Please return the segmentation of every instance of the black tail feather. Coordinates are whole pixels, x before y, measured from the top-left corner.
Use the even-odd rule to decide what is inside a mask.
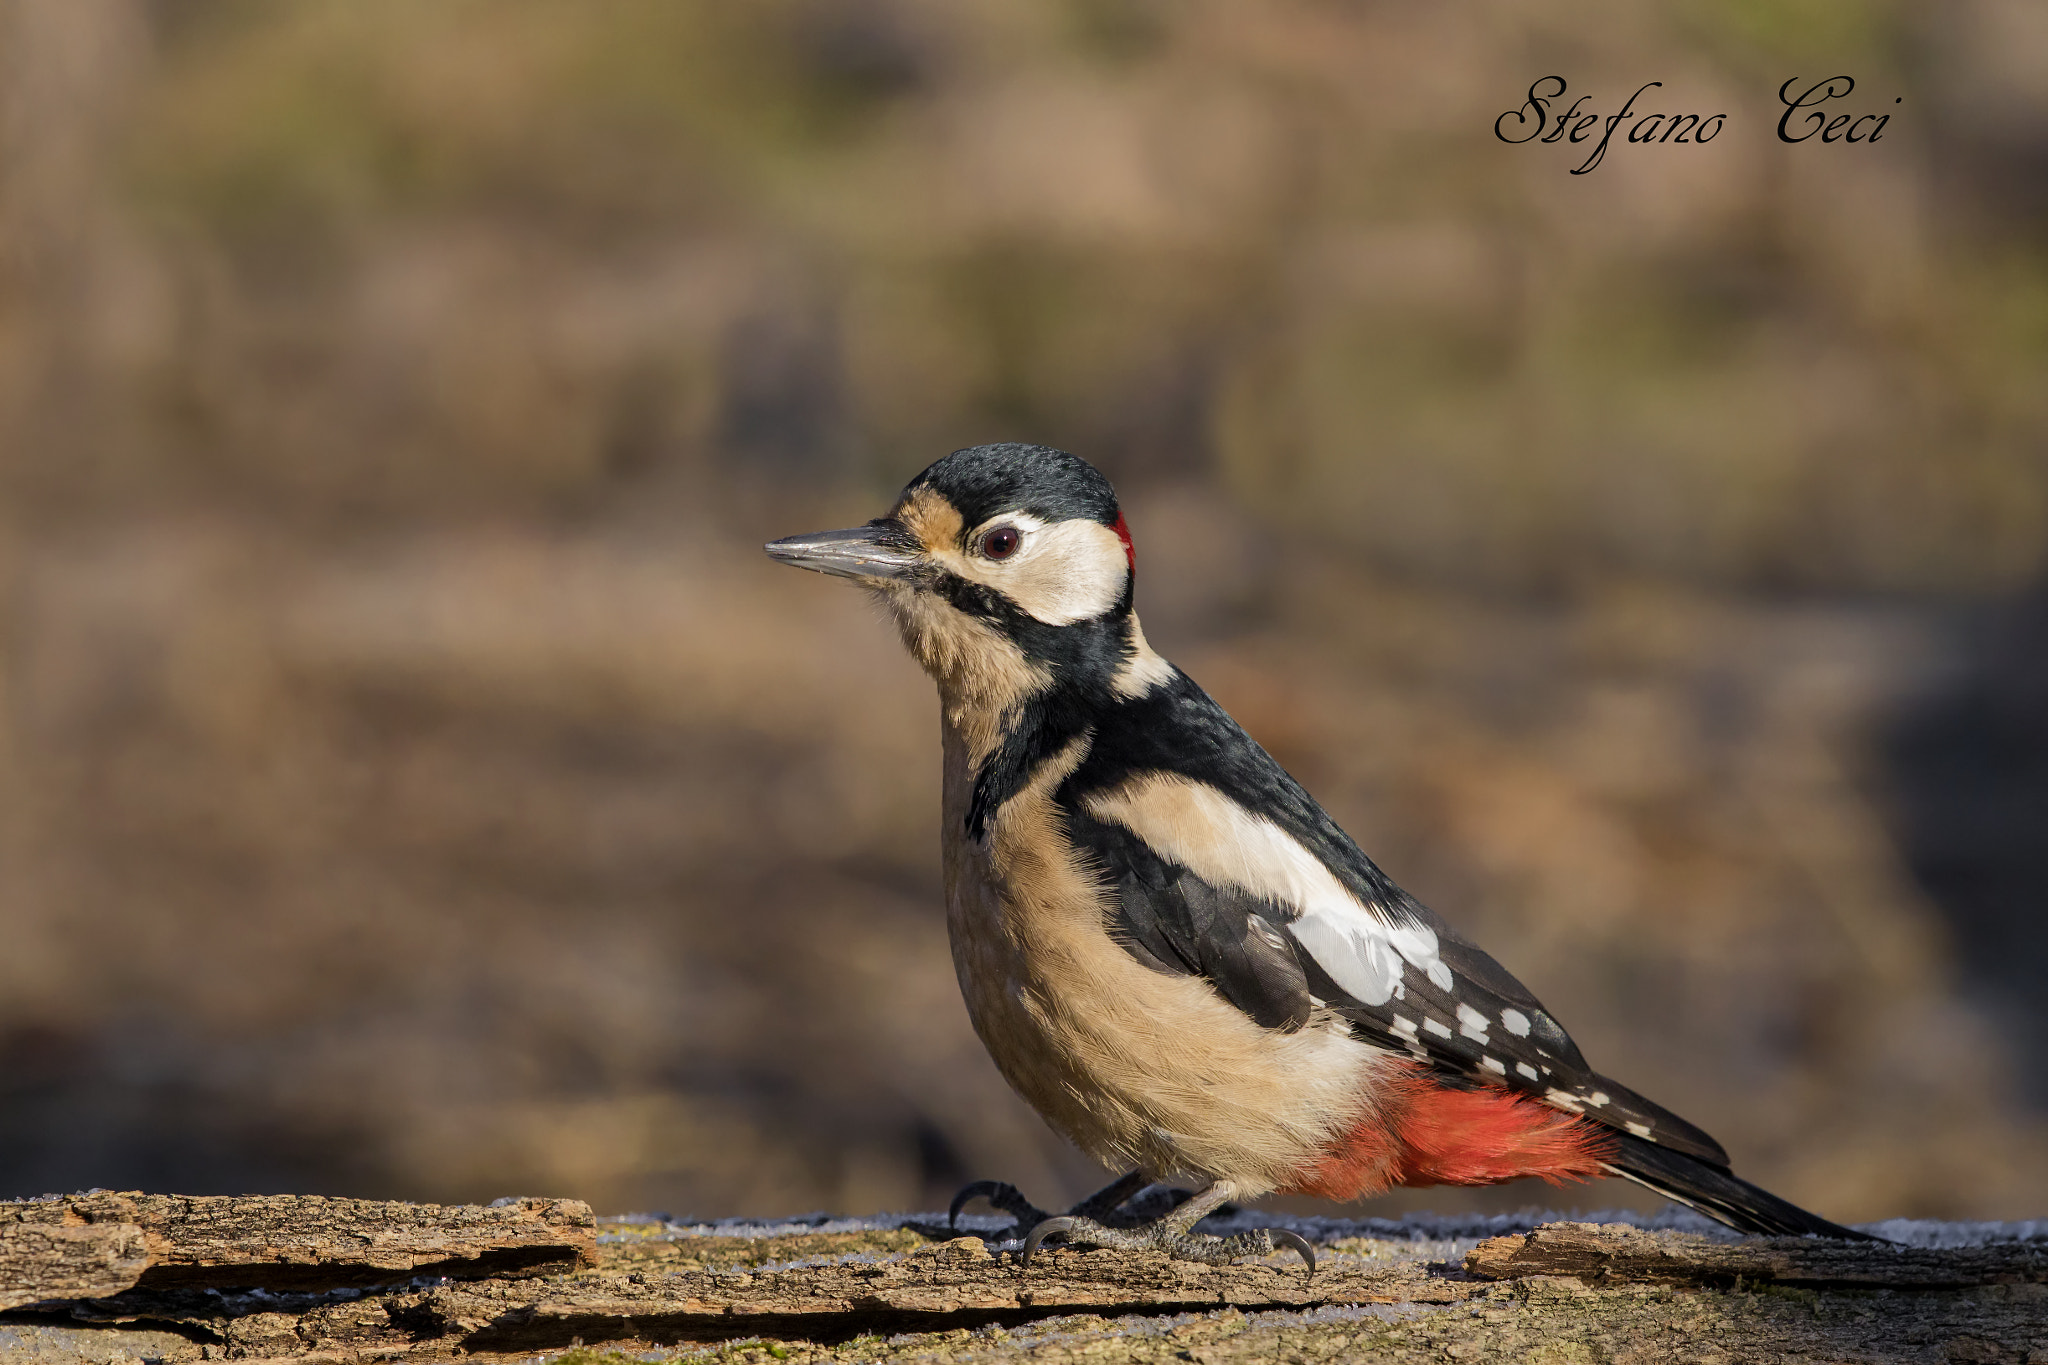
[[[1625,1133],[1616,1133],[1618,1149],[1607,1167],[1610,1173],[1635,1182],[1745,1233],[1768,1235],[1812,1235],[1859,1241],[1883,1240],[1828,1221],[1704,1161]]]

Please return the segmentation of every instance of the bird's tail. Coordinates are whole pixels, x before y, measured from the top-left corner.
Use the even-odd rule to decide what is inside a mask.
[[[1609,1174],[1633,1181],[1745,1233],[1768,1235],[1813,1235],[1850,1240],[1871,1241],[1882,1240],[1826,1220],[1702,1160],[1625,1133],[1617,1133],[1614,1154],[1604,1165]]]

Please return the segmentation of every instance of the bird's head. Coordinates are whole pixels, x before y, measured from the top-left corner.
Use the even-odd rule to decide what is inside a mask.
[[[1135,555],[1112,487],[1101,473],[1077,456],[1043,446],[1009,443],[957,450],[913,478],[888,514],[858,528],[785,538],[766,545],[767,554],[786,563],[852,579],[880,594],[895,614],[909,649],[945,689],[1017,694],[1056,684],[1110,686],[1145,649],[1132,610]]]

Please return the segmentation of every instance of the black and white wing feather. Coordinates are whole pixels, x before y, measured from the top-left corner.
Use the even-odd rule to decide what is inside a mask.
[[[1299,1029],[1318,1004],[1335,1009],[1366,1042],[1409,1054],[1449,1083],[1500,1085],[1723,1169],[1729,1158],[1711,1136],[1591,1069],[1567,1033],[1518,980],[1393,883],[1286,773],[1184,674],[1117,709],[1098,726],[1090,755],[1059,790],[1071,838],[1116,890],[1113,932],[1137,956],[1160,969],[1200,975],[1239,1008],[1268,1028]]]

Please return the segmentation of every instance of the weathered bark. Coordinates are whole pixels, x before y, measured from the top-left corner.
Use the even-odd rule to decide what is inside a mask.
[[[73,1261],[93,1255],[84,1247],[139,1241],[140,1256],[103,1260],[92,1290],[33,1297],[101,1298],[131,1289],[229,1288],[310,1291],[389,1283],[419,1276],[466,1278],[566,1271],[595,1262],[595,1224],[589,1207],[579,1201],[526,1199],[490,1207],[452,1207],[306,1196],[194,1197],[107,1192],[0,1206],[0,1227],[29,1250],[38,1236],[73,1250]],[[11,1290],[16,1281],[11,1271],[0,1282]],[[32,1301],[11,1294],[9,1306]]]
[[[81,1272],[75,1290],[41,1296],[34,1312],[0,1313],[0,1350],[71,1365],[137,1355],[170,1362],[211,1358],[403,1362],[519,1356],[581,1344],[633,1349],[754,1339],[722,1357],[857,1362],[933,1359],[1301,1360],[1776,1361],[1795,1355],[1849,1361],[2048,1363],[2048,1247],[2037,1241],[1937,1251],[1788,1239],[1731,1241],[1629,1228],[1560,1223],[1479,1244],[1461,1263],[1441,1260],[1447,1245],[1349,1238],[1324,1244],[1313,1279],[1291,1256],[1221,1268],[1172,1262],[1157,1254],[1045,1250],[1027,1269],[972,1236],[946,1241],[943,1228],[913,1224],[851,1232],[708,1236],[649,1223],[608,1225],[592,1266],[567,1273],[421,1282],[439,1266],[484,1267],[496,1250],[589,1244],[592,1222],[583,1206],[529,1200],[507,1209],[436,1209],[341,1200],[196,1200],[106,1195],[0,1208],[19,1236],[125,1228],[148,1247],[177,1248],[126,1291],[106,1296]],[[319,1265],[323,1275],[385,1275],[382,1289],[196,1289],[192,1274],[267,1279]],[[75,1253],[50,1241],[52,1265]]]
[[[144,1232],[133,1223],[107,1223],[84,1226],[0,1222],[0,1311],[44,1299],[83,1299],[117,1294],[134,1286],[148,1263]]]
[[[2048,1281],[2048,1245],[2013,1243],[1941,1250],[1804,1238],[1747,1238],[1735,1243],[1671,1232],[1654,1233],[1623,1225],[1560,1223],[1486,1241],[1464,1258],[1468,1271],[1493,1280],[1537,1275],[1574,1276],[1589,1283],[1748,1284],[1930,1289]]]
[[[824,1339],[864,1332],[900,1332],[1019,1322],[1077,1311],[1164,1314],[1208,1311],[1230,1305],[1242,1310],[1305,1309],[1354,1304],[1441,1304],[1461,1301],[1483,1286],[1438,1275],[1413,1260],[1386,1269],[1338,1259],[1311,1280],[1292,1257],[1222,1268],[1172,1261],[1160,1254],[1052,1252],[1021,1269],[1010,1255],[992,1256],[977,1238],[930,1244],[890,1260],[754,1270],[714,1270],[593,1276],[543,1286],[459,1285],[425,1291],[409,1308],[409,1321],[462,1341],[468,1349],[519,1351],[583,1341],[626,1339],[672,1342],[759,1334]]]

